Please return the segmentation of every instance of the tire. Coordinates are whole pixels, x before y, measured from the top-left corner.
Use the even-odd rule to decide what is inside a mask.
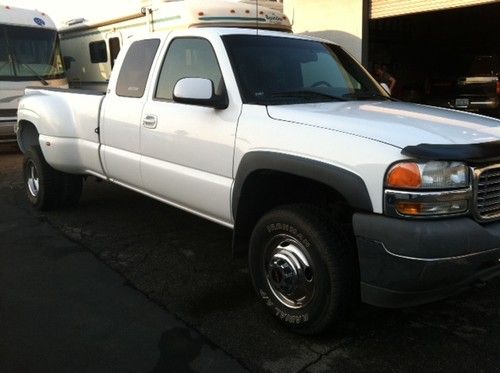
[[[250,242],[249,265],[253,284],[258,294],[275,318],[292,330],[301,334],[318,334],[341,322],[352,308],[355,303],[359,282],[357,278],[355,252],[352,240],[326,211],[309,205],[291,205],[274,209],[261,218],[253,231]]]
[[[83,177],[80,175],[67,174],[63,174],[63,195],[61,205],[67,207],[73,207],[77,206],[80,200],[82,194],[83,188]]]
[[[23,173],[24,183],[29,200],[33,207],[39,210],[45,211],[54,209],[60,206],[62,201],[62,194],[64,190],[64,182],[62,173],[52,168],[45,160],[39,146],[33,146],[25,152],[23,166]]]

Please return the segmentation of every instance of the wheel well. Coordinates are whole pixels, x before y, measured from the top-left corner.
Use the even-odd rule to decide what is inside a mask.
[[[23,153],[27,151],[31,146],[39,145],[39,134],[34,124],[28,121],[23,120],[19,122],[18,134],[17,136],[18,140],[18,144],[20,148]]]
[[[265,213],[278,206],[287,204],[304,203],[323,207],[329,209],[336,219],[350,226],[353,211],[341,194],[327,185],[310,179],[286,173],[268,170],[254,171],[247,177],[242,188],[235,217],[235,224],[233,236],[233,252],[235,256],[241,256],[247,253],[249,240],[254,227],[258,221]]]

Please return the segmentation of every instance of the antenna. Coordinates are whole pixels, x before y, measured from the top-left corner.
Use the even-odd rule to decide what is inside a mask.
[[[259,29],[259,15],[258,8],[259,10],[258,0],[256,0],[256,9],[255,13],[256,21],[256,34],[258,37]]]

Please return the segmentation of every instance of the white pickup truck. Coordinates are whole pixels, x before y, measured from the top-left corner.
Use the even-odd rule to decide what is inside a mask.
[[[82,178],[91,175],[113,182],[233,229],[235,255],[248,255],[251,277],[259,296],[275,317],[299,333],[317,333],[339,322],[359,300],[382,307],[411,306],[443,298],[500,273],[500,121],[483,116],[393,101],[365,70],[340,47],[323,40],[270,31],[235,28],[200,28],[153,34],[137,39],[119,55],[106,95],[89,92],[52,89],[28,89],[18,108],[17,140],[25,155],[24,176],[29,201],[40,210],[77,203],[82,190]]]

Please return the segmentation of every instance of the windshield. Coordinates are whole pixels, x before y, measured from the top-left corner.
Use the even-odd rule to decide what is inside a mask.
[[[64,71],[57,32],[54,30],[40,29],[28,27],[10,26],[4,25],[0,27],[0,80],[20,80],[55,79],[64,77]]]
[[[275,105],[318,102],[360,100],[373,99],[387,100],[391,98],[387,94],[360,65],[341,48],[337,46],[320,42],[293,38],[275,37],[256,35],[225,35],[223,39],[236,75],[240,90],[245,103],[265,105]]]
[[[469,71],[470,75],[475,75],[479,76],[484,75],[491,75],[495,74],[494,60],[494,56],[476,56],[473,60]]]

